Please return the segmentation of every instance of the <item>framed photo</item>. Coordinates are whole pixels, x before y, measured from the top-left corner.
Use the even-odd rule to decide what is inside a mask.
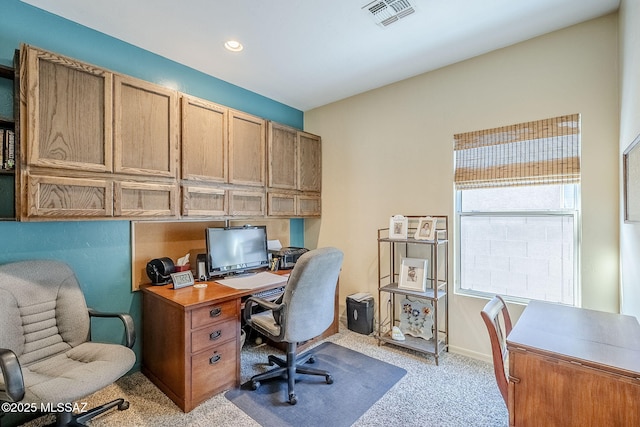
[[[173,284],[173,289],[177,289],[185,287],[194,285],[194,278],[190,270],[186,270],[186,271],[171,273],[171,276]]]
[[[635,139],[623,153],[624,201],[624,223],[640,222],[640,134]]]
[[[426,290],[426,273],[428,264],[428,260],[424,259],[410,258],[403,258],[401,264],[400,279],[398,284],[398,288],[423,292]]]
[[[419,218],[419,220],[414,237],[414,238],[418,240],[434,240],[436,235],[436,227],[437,219],[430,217]]]
[[[408,218],[402,215],[395,215],[390,218],[389,235],[389,239],[406,239],[408,231]]]

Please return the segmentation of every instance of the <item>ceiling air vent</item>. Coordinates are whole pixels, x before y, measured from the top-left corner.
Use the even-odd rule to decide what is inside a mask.
[[[411,3],[407,0],[378,0],[361,7],[365,12],[372,17],[375,22],[380,26],[385,27],[415,12],[415,9]]]

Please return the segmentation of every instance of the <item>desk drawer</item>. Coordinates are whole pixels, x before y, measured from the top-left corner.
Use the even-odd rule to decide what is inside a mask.
[[[194,402],[199,401],[202,396],[208,396],[236,385],[236,365],[239,355],[236,340],[233,340],[226,343],[201,353],[192,357],[191,361],[192,387],[192,398]]]
[[[192,315],[191,328],[194,329],[210,324],[227,320],[231,318],[237,318],[238,314],[237,307],[237,300],[232,300],[227,302],[219,304],[213,304],[193,310]]]
[[[237,318],[222,322],[197,330],[191,333],[191,352],[196,353],[208,347],[223,343],[231,339],[236,340],[238,322]]]

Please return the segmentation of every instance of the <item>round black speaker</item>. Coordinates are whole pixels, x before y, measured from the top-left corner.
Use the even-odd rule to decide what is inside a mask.
[[[175,267],[173,261],[167,257],[160,258],[154,259],[148,262],[146,268],[146,272],[151,281],[153,285],[164,285],[170,282],[172,277],[169,275],[175,271]]]

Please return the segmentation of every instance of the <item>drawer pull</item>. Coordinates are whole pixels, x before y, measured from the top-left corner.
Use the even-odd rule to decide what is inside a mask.
[[[222,310],[220,307],[216,307],[210,311],[210,317],[217,317],[221,315],[222,314]]]
[[[221,330],[217,330],[217,331],[211,333],[210,336],[209,336],[212,341],[216,340],[220,338],[222,334],[222,332]]]
[[[221,358],[221,356],[222,355],[216,354],[209,359],[209,363],[212,365],[217,363]]]

